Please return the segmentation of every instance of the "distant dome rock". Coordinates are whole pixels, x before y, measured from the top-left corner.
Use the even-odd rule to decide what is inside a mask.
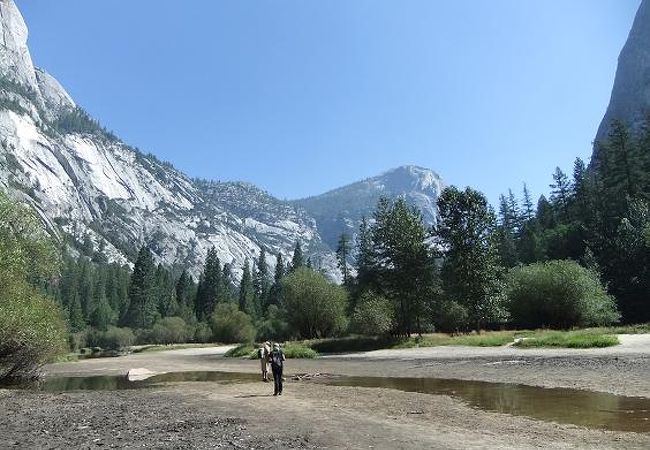
[[[412,165],[405,165],[387,171],[374,179],[381,179],[393,192],[403,191],[406,192],[410,190],[422,190],[420,191],[433,190],[436,192],[440,192],[443,182],[441,177],[433,170],[418,166]]]
[[[317,227],[324,241],[332,248],[336,248],[337,242],[342,232],[354,237],[363,217],[371,218],[378,201],[382,196],[391,199],[403,197],[411,204],[421,209],[426,224],[434,224],[438,217],[437,200],[445,185],[441,177],[433,170],[413,165],[405,165],[387,171],[379,175],[312,197],[294,201],[293,203],[302,208],[310,215],[316,219]]]

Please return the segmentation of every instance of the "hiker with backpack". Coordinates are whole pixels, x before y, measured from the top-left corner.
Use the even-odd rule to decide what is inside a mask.
[[[258,350],[258,358],[260,359],[261,365],[262,377],[262,381],[268,382],[268,362],[270,357],[271,349],[271,345],[269,341],[266,341]]]
[[[286,359],[286,358],[278,343],[273,343],[273,349],[270,354],[271,370],[272,368],[274,383],[274,396],[282,395],[283,385],[283,363]]]

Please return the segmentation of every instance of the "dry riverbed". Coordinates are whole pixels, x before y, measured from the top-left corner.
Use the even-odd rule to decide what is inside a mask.
[[[303,381],[289,381],[284,397],[269,396],[272,386],[259,382],[224,384],[211,382],[167,384],[153,388],[124,391],[94,391],[55,393],[20,391],[0,391],[0,447],[37,448],[322,448],[650,448],[650,433],[604,431],[481,410],[453,396],[404,392],[394,389],[335,386]],[[623,345],[609,349],[579,350],[524,350],[508,348],[441,348],[389,351],[288,362],[287,373],[329,373],[360,376],[447,378],[526,384],[535,386],[575,388],[650,398],[650,341],[647,337],[622,339]],[[114,359],[91,360],[48,366],[48,376],[122,375],[132,368],[144,368],[156,372],[222,371],[255,373],[258,362],[223,358],[224,347],[138,354]]]

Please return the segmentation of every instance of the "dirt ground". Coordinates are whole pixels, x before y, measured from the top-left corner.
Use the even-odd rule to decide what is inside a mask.
[[[0,391],[0,448],[401,448],[650,448],[650,433],[626,433],[595,430],[485,411],[471,407],[460,400],[448,396],[410,393],[389,389],[333,386],[314,383],[293,381],[288,383],[283,397],[271,397],[272,386],[262,383],[229,384],[207,383],[175,383],[152,389],[110,392],[73,392],[57,394],[25,391]],[[646,338],[623,339],[623,345],[612,349],[575,351],[561,350],[476,349],[455,347],[374,352],[321,358],[316,360],[288,361],[286,374],[324,372],[348,375],[435,377],[519,383],[549,387],[570,387],[650,398],[650,341]],[[49,376],[125,374],[130,368],[145,368],[155,372],[208,370],[217,371],[256,372],[259,366],[257,362],[222,358],[224,347],[140,354],[114,359],[90,360],[46,367]]]

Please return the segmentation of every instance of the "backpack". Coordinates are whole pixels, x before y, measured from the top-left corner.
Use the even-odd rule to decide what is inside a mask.
[[[272,367],[278,368],[282,368],[283,366],[283,354],[281,350],[275,351],[274,349],[271,354],[271,363]]]

